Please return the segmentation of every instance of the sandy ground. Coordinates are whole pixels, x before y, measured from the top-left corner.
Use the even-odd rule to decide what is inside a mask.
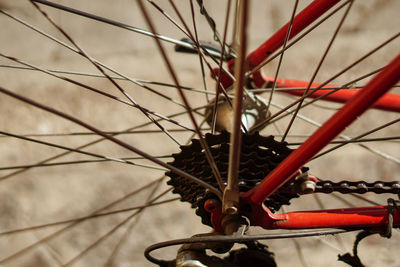
[[[119,163],[102,162],[82,164],[34,168],[6,179],[1,178],[0,195],[0,232],[18,228],[85,216],[163,176],[163,172]],[[144,248],[156,242],[189,236],[211,230],[202,224],[187,203],[174,202],[169,204],[152,207],[130,219],[132,211],[85,221],[58,235],[4,262],[2,266],[64,266],[67,262],[74,266],[153,266],[142,257]],[[40,72],[0,68],[1,86],[72,115],[104,131],[121,131],[136,126],[141,130],[158,129],[154,125],[138,127],[149,121],[140,111]],[[43,8],[90,56],[130,77],[172,83],[168,73],[151,38],[48,8]],[[315,80],[324,81],[397,32],[400,24],[400,0],[372,1],[356,1],[321,69]],[[99,73],[87,60],[1,14],[0,19],[0,51],[45,69],[79,71],[89,73]],[[349,179],[373,181],[378,179],[395,181],[400,170],[399,165],[369,151],[375,149],[399,158],[400,154],[398,143],[387,143],[367,144],[369,150],[356,145],[349,145],[310,164],[311,172],[320,177],[335,180]],[[337,254],[351,251],[354,234],[346,234],[340,237],[312,238],[297,241],[279,240],[268,242],[280,266],[347,266],[336,261]],[[86,132],[84,128],[1,94],[0,99],[0,130],[16,134],[41,134]],[[309,80],[341,16],[337,15],[286,53],[280,77]],[[292,1],[252,1],[249,31],[249,45],[252,50],[290,18]],[[12,166],[36,163],[63,152],[59,149],[12,138],[0,137],[0,166]],[[94,1],[54,1],[142,28],[147,28],[135,1],[122,0],[114,1],[98,0]],[[400,266],[398,257],[399,233],[395,231],[392,239],[388,240],[373,236],[362,243],[360,253],[368,266]],[[126,134],[118,138],[152,155],[170,155],[179,151],[177,144],[164,134]],[[171,44],[164,44],[182,84],[203,90],[203,84],[197,56],[175,53]],[[19,233],[0,236],[0,259],[4,259],[65,226],[61,225]],[[127,81],[117,81],[140,105],[166,116],[182,111],[182,107]],[[69,42],[56,30],[25,0],[1,0],[1,8],[31,23],[64,42]],[[398,39],[333,82],[341,84],[383,66],[398,53]],[[392,112],[369,111],[345,131],[345,135],[354,136],[399,117]],[[164,181],[156,188],[150,187],[110,208],[117,209],[142,205],[168,188]],[[70,147],[77,147],[99,138],[92,135],[70,135],[34,138]],[[108,142],[101,142],[83,150],[111,157],[134,157],[133,153]],[[339,105],[320,103],[328,109],[315,106],[304,109],[301,114],[318,123],[324,122]],[[123,98],[122,94],[105,79],[68,75],[75,80]],[[174,38],[180,38],[184,35],[149,5],[149,10],[156,22],[159,32]],[[225,9],[225,1],[204,1],[222,33]],[[295,201],[288,209],[319,209],[313,197],[307,196]],[[212,41],[212,35],[205,20],[195,12],[201,40]],[[291,133],[310,135],[317,127],[297,119]],[[153,89],[181,102],[174,88],[150,85]],[[344,203],[330,196],[321,196],[327,208],[347,207]],[[188,93],[192,107],[206,104],[206,98],[200,93]],[[175,1],[190,25],[190,7],[187,1]],[[371,136],[398,136],[399,127],[393,126]],[[73,161],[92,158],[74,153],[52,162]],[[177,140],[183,145],[191,135],[187,133],[173,133]],[[286,96],[274,96],[275,103],[283,105],[294,99]],[[161,257],[173,258],[176,248],[160,252]],[[263,130],[264,135],[279,134],[272,125]],[[187,116],[177,116],[179,123],[191,127]],[[175,17],[174,13],[165,1],[159,1],[164,10]],[[351,197],[345,197],[352,205],[367,205]],[[264,69],[272,75],[277,63],[273,62]],[[386,196],[367,196],[384,204]],[[288,119],[277,122],[278,129],[284,129]],[[178,129],[173,123],[161,122],[168,129]],[[2,170],[0,176],[5,177],[16,170]],[[1,59],[0,63],[18,65],[10,60]],[[99,243],[88,251],[84,250],[100,238]],[[206,74],[208,87],[213,89],[213,83]],[[159,200],[169,199],[176,196],[169,193]],[[303,264],[295,247],[301,247]],[[305,6],[309,1],[300,1],[299,9]],[[137,163],[154,164],[143,160],[136,160]],[[368,79],[356,83],[362,86]],[[302,140],[291,137],[288,141]],[[83,256],[73,260],[84,251]],[[199,122],[202,116],[196,115]]]

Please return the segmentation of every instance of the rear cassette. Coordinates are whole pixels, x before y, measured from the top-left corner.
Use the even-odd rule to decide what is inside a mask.
[[[282,161],[293,151],[286,146],[288,144],[275,141],[273,136],[263,137],[257,132],[250,134],[242,134],[242,142],[239,173],[239,186],[240,192],[246,192],[254,187],[264,178]],[[199,140],[193,139],[190,145],[181,146],[181,152],[173,155],[174,160],[170,164],[218,188],[217,182],[214,178]],[[196,183],[172,172],[165,173],[170,177],[168,184],[174,187],[173,192],[179,194],[182,201],[191,203],[192,208],[196,208],[196,212],[202,219],[203,224],[211,226],[210,214],[203,207],[205,200],[216,197],[209,193],[202,187]],[[224,131],[218,135],[208,134],[205,135],[205,140],[209,147],[225,185],[226,183],[228,170],[230,133]],[[273,212],[279,210],[282,205],[290,205],[290,199],[298,197],[296,193],[289,193],[290,190],[279,190],[264,201],[264,204]],[[287,187],[289,185],[284,185],[283,188]]]

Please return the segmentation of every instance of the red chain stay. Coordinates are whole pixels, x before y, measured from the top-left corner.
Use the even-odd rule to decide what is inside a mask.
[[[297,212],[282,214],[278,214],[272,213],[269,209],[264,206],[259,206],[248,204],[242,204],[240,213],[250,219],[251,224],[261,226],[268,229],[275,228],[288,228],[292,229],[303,228],[316,228],[319,226],[325,228],[331,225],[337,227],[337,222],[327,222],[333,218],[328,215],[337,213],[343,215],[344,209],[336,209],[320,211]],[[400,182],[396,181],[389,182],[377,181],[371,183],[364,181],[347,181],[333,182],[329,180],[325,180],[316,182],[316,187],[314,193],[323,193],[327,194],[335,192],[343,194],[361,194],[369,192],[377,194],[400,194]],[[351,213],[359,213],[358,215],[364,214],[366,217],[364,222],[370,224],[370,214],[375,212],[379,220],[375,220],[376,224],[376,231],[382,231],[388,223],[388,216],[381,217],[382,213],[388,215],[390,210],[385,206],[377,206],[375,207],[369,207],[353,209],[346,209],[347,213],[344,216],[348,215],[346,219],[342,218],[339,220],[345,220],[351,218]],[[219,200],[213,199],[208,199],[204,204],[204,209],[211,214],[211,221],[215,232],[223,232],[223,228],[222,223],[224,216]],[[393,211],[393,226],[397,227],[400,226],[400,215],[398,209]],[[350,220],[340,226],[346,227],[355,226]],[[321,221],[321,219],[326,223],[318,225],[312,221]],[[302,222],[296,225],[292,223],[297,220]],[[289,219],[291,220],[290,227],[286,223]],[[328,216],[324,218],[321,213],[324,213]]]

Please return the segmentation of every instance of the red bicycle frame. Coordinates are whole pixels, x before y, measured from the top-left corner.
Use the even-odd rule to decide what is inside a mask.
[[[378,74],[361,90],[354,90],[336,91],[324,99],[339,102],[345,102],[344,106],[337,112],[322,126],[298,148],[292,153],[280,164],[257,186],[251,190],[241,195],[241,205],[250,205],[251,211],[247,215],[253,224],[268,229],[299,229],[322,228],[356,228],[360,227],[381,228],[388,224],[388,207],[384,206],[344,209],[293,212],[281,214],[272,214],[263,204],[264,200],[273,193],[281,186],[290,180],[296,172],[300,169],[341,132],[370,107],[379,108],[385,110],[400,112],[400,95],[387,93],[400,79],[400,54]],[[301,31],[341,0],[315,0],[294,18],[291,32],[289,38],[291,38]],[[248,55],[247,62],[250,70],[254,69],[265,60],[283,44],[289,24],[286,24],[256,50]],[[302,87],[309,86],[308,82],[285,79],[277,79],[277,87]],[[274,77],[262,77],[261,73],[258,71],[253,74],[253,79],[258,86],[273,81]],[[400,213],[397,209],[393,215],[393,225],[400,226]],[[231,85],[232,80],[225,77],[221,80],[225,88]],[[298,95],[304,95],[304,90],[291,90],[286,93]],[[327,92],[316,91],[309,97],[319,97]],[[234,63],[233,59],[228,64],[231,70]],[[322,84],[312,83],[311,87],[317,87]]]

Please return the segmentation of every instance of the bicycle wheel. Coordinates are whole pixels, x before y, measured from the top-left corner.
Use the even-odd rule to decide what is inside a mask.
[[[177,201],[182,195],[172,193],[165,173],[167,169],[101,137],[70,121],[6,95],[1,95],[1,134],[0,141],[2,156],[0,205],[3,215],[0,219],[0,263],[6,266],[83,266],[92,265],[115,266],[150,266],[143,256],[144,248],[153,243],[209,231],[187,202]],[[152,37],[151,29],[143,35],[128,25],[149,30],[138,3],[120,0],[110,6],[109,1],[96,1],[95,5],[57,1],[75,9],[127,24],[109,25],[109,21],[99,21],[41,4],[39,9],[29,2],[1,1],[2,42],[1,47],[1,87],[70,115],[164,162],[174,161],[172,155],[181,151],[179,147],[198,137],[174,83]],[[348,2],[328,19],[285,52],[278,77],[310,81],[335,31],[344,17],[344,21],[314,81],[325,81],[397,34],[399,22],[396,12],[399,8],[399,2],[355,1],[347,17]],[[332,180],[393,181],[399,170],[398,113],[371,109],[338,137],[337,142],[361,135],[382,125],[393,124],[307,163],[311,172],[321,178]],[[172,39],[162,38],[168,57],[191,105],[193,115],[203,134],[212,132],[204,114],[207,106],[212,106],[215,95],[215,81],[209,77],[210,67],[218,67],[219,59],[206,56],[207,62],[195,55],[174,52],[174,46],[183,45],[179,40],[186,36],[174,22],[185,28],[170,3],[144,1],[159,34]],[[331,237],[296,241],[292,245],[301,257],[294,256],[286,241],[276,240],[267,242],[280,266],[299,264],[310,266],[327,266],[328,257],[332,266],[337,266],[336,255],[351,250],[355,235],[348,233],[339,240]],[[175,3],[194,37],[193,13],[199,40],[212,41],[217,46],[224,36],[225,14],[229,2],[206,1],[200,14],[202,1]],[[248,36],[249,52],[291,18],[295,1],[289,3],[252,1],[249,13]],[[318,101],[301,108],[285,139],[290,149],[295,149],[342,105]],[[373,75],[358,79],[383,67],[398,53],[399,39],[394,38],[389,43],[330,83],[355,88],[364,86]],[[313,194],[290,200],[291,204],[281,206],[286,210],[314,209],[369,205],[362,199],[334,194],[318,195],[317,201]],[[382,264],[393,265],[399,264],[392,247],[400,245],[395,230],[391,240],[372,238],[360,246],[362,261],[372,265]],[[272,135],[280,142],[291,118],[285,112],[260,132],[262,136]],[[273,94],[269,109],[272,115],[299,98],[277,92]],[[266,74],[275,75],[280,56],[262,68]],[[388,195],[367,194],[367,198],[384,205]],[[268,102],[271,88],[258,88],[258,95]],[[231,2],[228,37],[230,44],[234,9]],[[175,258],[176,249],[162,251],[161,257]],[[45,32],[50,39],[20,21],[26,21]],[[218,35],[210,27],[210,17],[216,22]],[[98,65],[111,77],[117,86],[98,70]],[[297,12],[307,5],[307,1],[298,3]],[[45,11],[55,24],[51,23],[40,11]],[[319,254],[313,253],[318,245]]]

